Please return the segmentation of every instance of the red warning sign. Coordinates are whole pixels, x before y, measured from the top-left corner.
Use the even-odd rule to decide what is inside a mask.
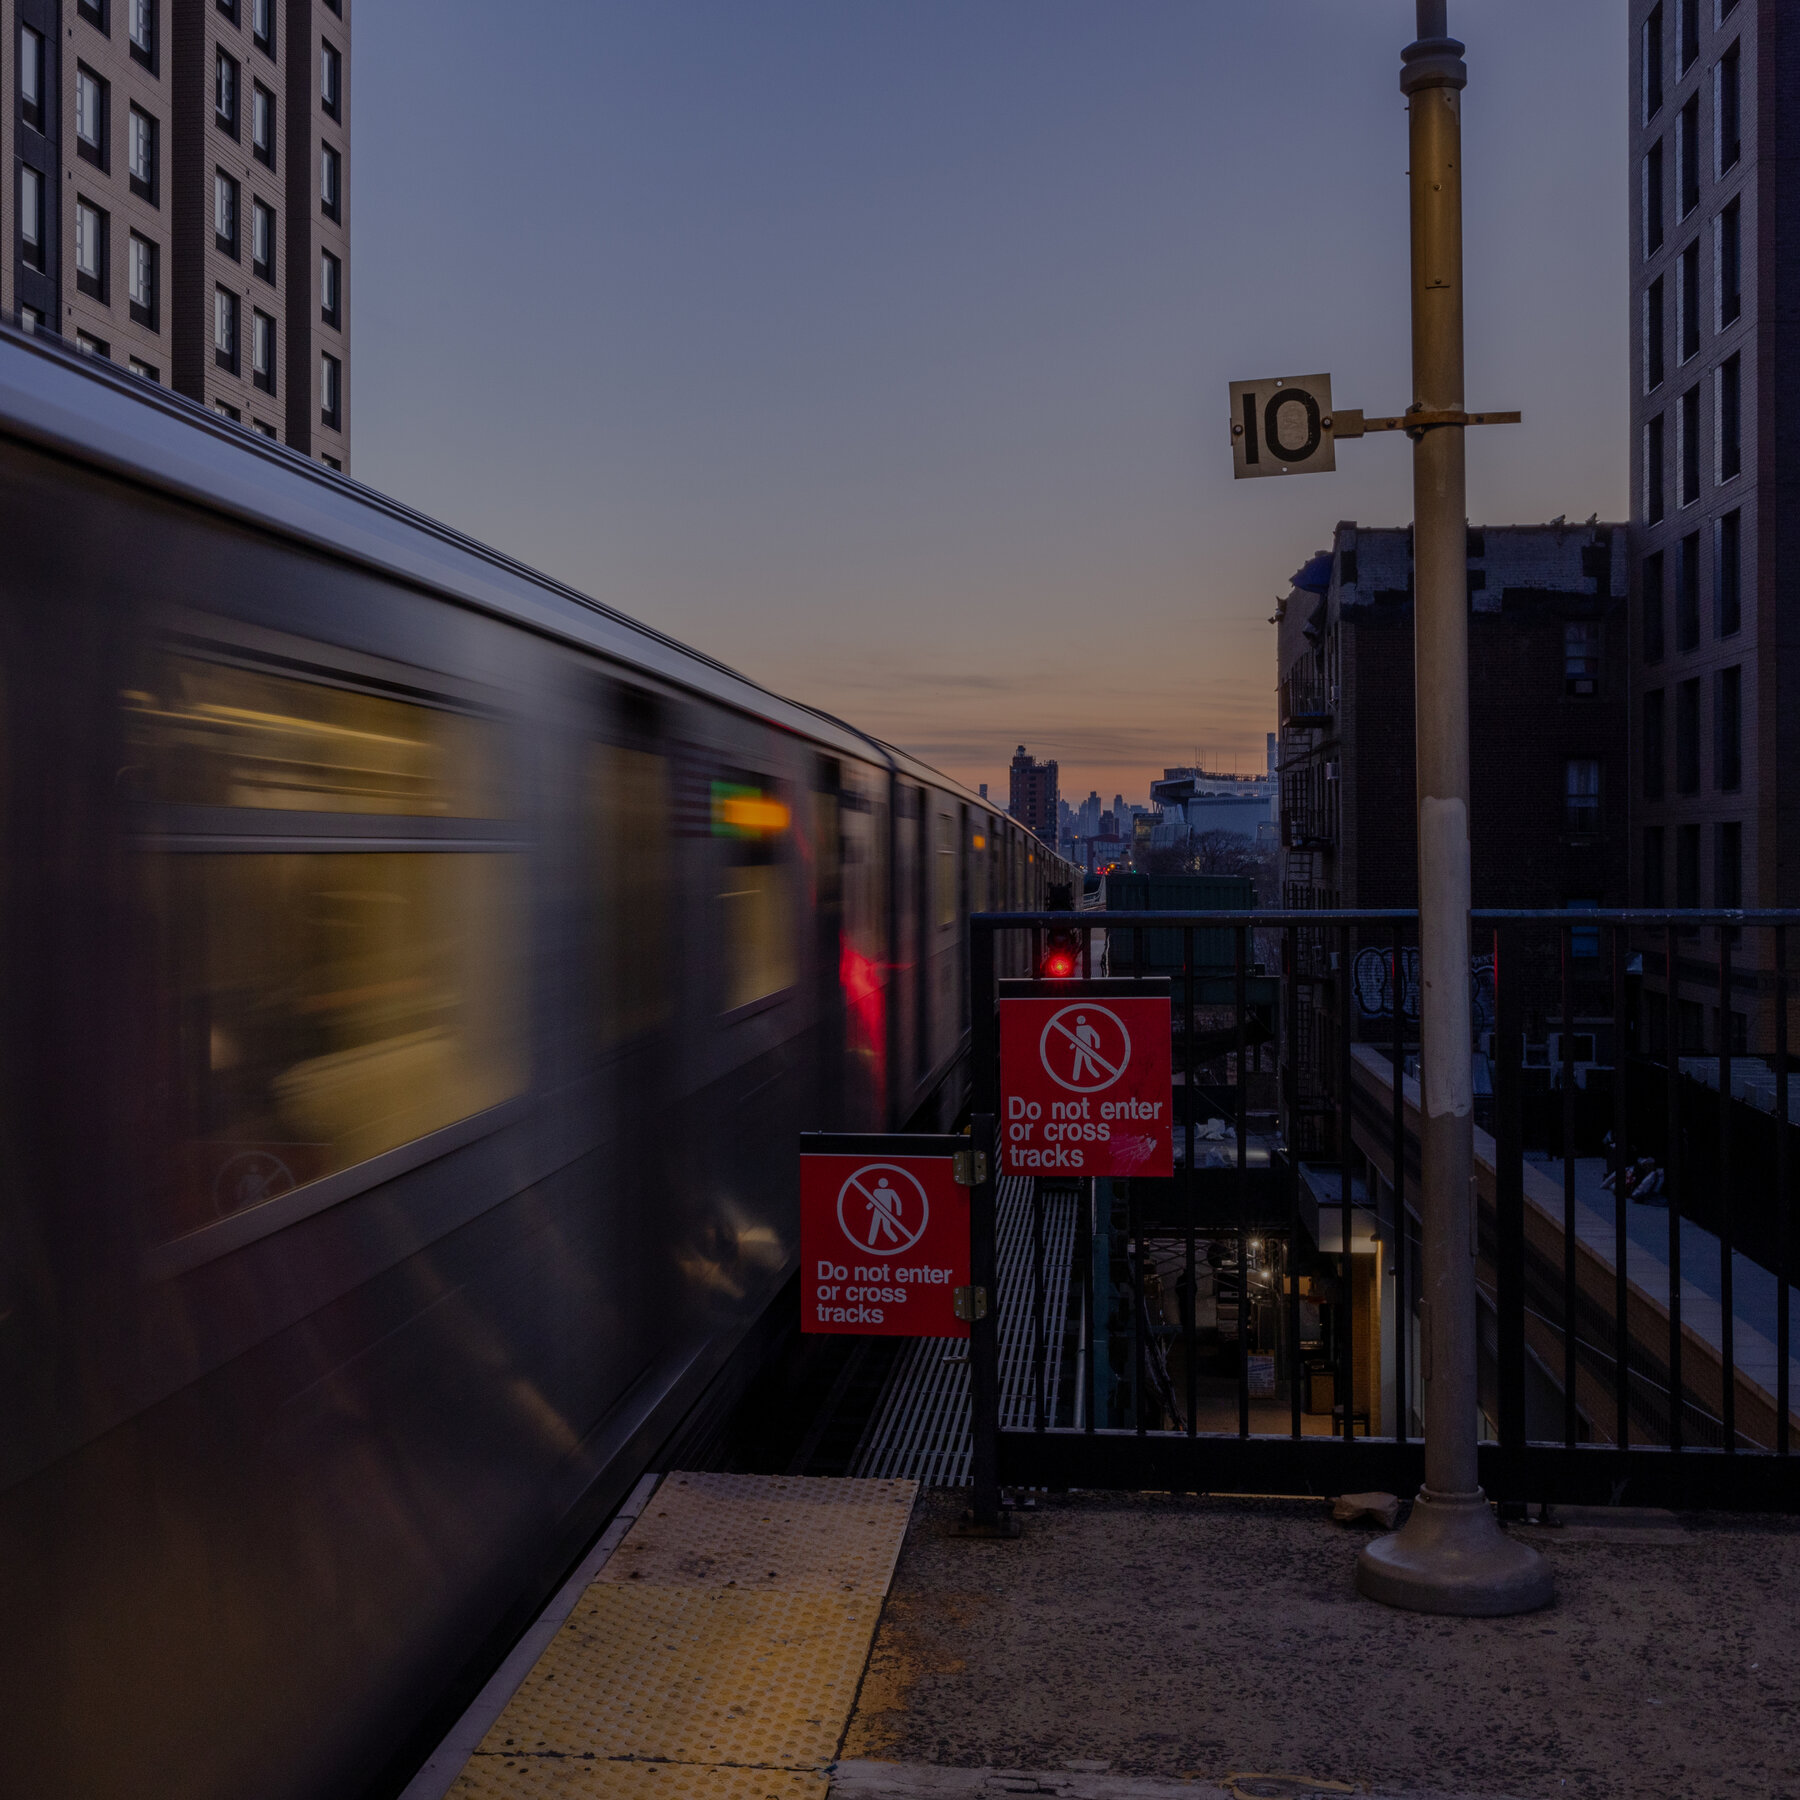
[[[1001,982],[1000,1027],[1003,1163],[1008,1173],[1089,1176],[1165,1176],[1173,1174],[1171,1007],[1167,981],[1100,980],[1081,982]]]
[[[806,1332],[929,1337],[967,1337],[969,1326],[954,1315],[955,1289],[969,1284],[970,1229],[967,1191],[954,1180],[953,1156],[968,1140],[954,1137],[811,1134],[802,1136],[801,1183],[802,1329]]]

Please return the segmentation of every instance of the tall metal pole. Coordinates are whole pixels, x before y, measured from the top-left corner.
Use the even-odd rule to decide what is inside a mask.
[[[1535,1609],[1552,1598],[1549,1567],[1536,1552],[1503,1534],[1479,1485],[1477,1458],[1477,1293],[1471,1061],[1467,521],[1463,425],[1448,423],[1414,431],[1415,658],[1421,963],[1422,1363],[1425,1482],[1405,1527],[1368,1545],[1358,1560],[1357,1585],[1369,1597],[1419,1611],[1491,1616]],[[1401,87],[1409,100],[1414,411],[1458,415],[1464,411],[1460,94],[1467,81],[1462,44],[1448,36],[1445,0],[1417,0],[1418,41],[1404,49]]]

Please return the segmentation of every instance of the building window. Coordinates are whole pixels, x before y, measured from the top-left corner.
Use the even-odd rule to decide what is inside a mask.
[[[216,10],[234,25],[239,24],[239,13],[238,0],[215,0]]]
[[[136,377],[154,383],[160,383],[160,373],[156,366],[147,363],[134,356],[128,361],[129,372]]]
[[[1734,42],[1715,66],[1716,169],[1720,176],[1735,167],[1741,156],[1740,71],[1739,46]]]
[[[1741,703],[1742,696],[1741,664],[1716,671],[1714,682],[1715,734],[1715,785],[1722,791],[1737,791],[1742,785]]]
[[[1742,465],[1741,423],[1741,354],[1734,354],[1721,365],[1717,374],[1716,430],[1718,441],[1718,479],[1721,484],[1740,476]]]
[[[235,423],[241,423],[241,413],[238,407],[220,398],[216,398],[213,402],[213,409],[218,415]]]
[[[1663,57],[1664,53],[1663,6],[1659,4],[1652,8],[1642,27],[1642,93],[1643,121],[1647,124],[1660,109],[1663,101]]]
[[[334,429],[340,428],[341,416],[341,362],[329,353],[321,353],[321,424]]]
[[[1681,909],[1691,909],[1699,906],[1700,830],[1699,823],[1681,825],[1677,828],[1676,845],[1676,906]]]
[[[1642,890],[1644,905],[1649,908],[1661,908],[1666,904],[1665,865],[1665,835],[1663,826],[1645,827],[1643,839]]]
[[[252,252],[253,272],[260,278],[271,283],[275,280],[276,238],[276,221],[273,209],[260,200],[252,200]]]
[[[22,26],[19,33],[18,74],[21,119],[24,124],[41,133],[44,129],[44,101],[46,77],[44,40],[40,33],[29,27]]]
[[[1599,834],[1601,819],[1601,798],[1600,793],[1601,765],[1597,759],[1568,759],[1565,764],[1565,806],[1566,826],[1569,833],[1576,836],[1593,836]]]
[[[216,51],[215,78],[215,121],[236,140],[238,134],[238,98],[239,68],[235,59],[222,49]]]
[[[1718,329],[1722,330],[1740,317],[1742,305],[1741,286],[1741,202],[1734,198],[1720,213],[1715,222],[1715,255],[1718,302]]]
[[[221,287],[215,289],[215,363],[235,375],[239,372],[238,330],[239,316],[239,297],[230,290]]]
[[[1664,210],[1664,142],[1659,138],[1646,152],[1642,172],[1642,199],[1644,255],[1649,258],[1663,246],[1665,229]]]
[[[341,327],[341,264],[339,258],[328,250],[322,250],[320,270],[321,316],[323,322],[335,328]]]
[[[320,90],[322,108],[335,121],[341,118],[341,57],[339,51],[327,41],[321,41]]]
[[[239,183],[221,170],[216,170],[214,221],[216,248],[235,259],[239,257]]]
[[[272,441],[278,441],[278,432],[274,425],[259,419],[253,419],[253,427],[259,434]]]
[[[326,5],[335,15],[342,16],[342,9],[341,0],[323,0]]]
[[[322,451],[320,460],[326,466],[335,471],[342,472],[342,460]]]
[[[108,304],[108,246],[109,222],[107,214],[87,201],[78,199],[76,205],[75,236],[75,253],[78,291]]]
[[[44,177],[40,171],[27,165],[21,165],[19,175],[19,224],[22,260],[31,267],[41,271],[45,268],[45,254],[47,233]]]
[[[77,350],[83,354],[103,360],[110,360],[110,343],[83,330],[77,330],[75,337]]]
[[[156,0],[129,0],[128,38],[130,53],[133,58],[154,72],[156,67]]]
[[[1687,534],[1681,539],[1677,548],[1677,569],[1675,611],[1675,632],[1677,653],[1697,649],[1700,635],[1699,574],[1700,534],[1696,531]]]
[[[155,118],[133,104],[129,110],[128,122],[129,138],[128,149],[131,192],[153,205],[159,204],[158,157],[158,126]]]
[[[1696,239],[1681,252],[1678,267],[1678,288],[1677,303],[1679,346],[1679,361],[1685,362],[1697,354],[1700,347],[1699,270],[1699,247]]]
[[[1679,449],[1681,488],[1680,505],[1685,506],[1696,502],[1700,495],[1700,391],[1697,385],[1683,394],[1680,407],[1679,426],[1681,437]]]
[[[325,216],[335,221],[340,218],[341,197],[340,193],[341,161],[338,152],[329,145],[322,145],[321,164],[321,207]]]
[[[37,309],[28,305],[21,305],[18,311],[20,329],[28,335],[33,335],[45,329],[45,316]]]
[[[105,170],[107,165],[108,84],[83,65],[78,65],[76,76],[75,126],[77,156]]]
[[[253,83],[252,110],[252,145],[254,157],[272,169],[275,165],[275,109],[276,103],[274,94],[260,83]]]
[[[77,13],[84,20],[105,34],[110,35],[110,24],[108,6],[108,0],[77,0]]]
[[[1659,523],[1665,515],[1666,472],[1665,467],[1665,417],[1660,414],[1647,422],[1645,428],[1644,481],[1644,510],[1646,521],[1651,524]]]
[[[158,329],[158,248],[153,242],[134,232],[129,235],[129,262],[128,273],[131,316],[134,322],[153,331]]]
[[[1678,0],[1679,32],[1679,61],[1678,74],[1684,74],[1699,56],[1699,26],[1698,11],[1700,0]]]
[[[1644,558],[1641,576],[1642,658],[1645,663],[1659,663],[1664,656],[1665,560],[1663,551],[1658,551]]]
[[[252,29],[254,45],[273,60],[275,56],[275,0],[252,0]]]
[[[275,392],[276,329],[274,318],[259,310],[253,310],[252,370],[254,385],[270,395]]]
[[[1718,822],[1715,828],[1715,859],[1714,904],[1717,908],[1735,910],[1743,907],[1742,827],[1740,821]],[[1741,1041],[1733,1049],[1743,1049]]]
[[[1643,795],[1646,800],[1658,800],[1663,797],[1665,782],[1665,693],[1661,688],[1645,692],[1642,713],[1642,781]]]
[[[1695,678],[1678,684],[1675,691],[1674,750],[1676,792],[1684,795],[1697,793],[1699,789],[1699,737],[1700,681]]]
[[[1601,625],[1597,622],[1572,622],[1565,623],[1565,693],[1570,696],[1589,697],[1598,694],[1601,660]]]
[[[1735,509],[1715,521],[1715,572],[1716,620],[1718,635],[1722,638],[1730,637],[1741,629],[1742,554],[1741,537],[1741,509]]]
[[[1685,218],[1699,203],[1699,101],[1696,95],[1683,106],[1677,116],[1676,129],[1679,182],[1677,218]]]
[[[1665,379],[1665,280],[1660,276],[1647,287],[1644,297],[1643,326],[1644,388],[1647,393],[1659,388]]]

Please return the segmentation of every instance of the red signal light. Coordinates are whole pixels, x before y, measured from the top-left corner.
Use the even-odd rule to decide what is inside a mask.
[[[1050,979],[1067,979],[1074,975],[1076,966],[1074,956],[1067,951],[1058,949],[1050,951],[1045,957],[1040,970],[1042,977]]]

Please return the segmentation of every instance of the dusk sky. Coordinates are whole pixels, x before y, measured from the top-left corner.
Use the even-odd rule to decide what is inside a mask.
[[[1258,767],[1274,716],[1273,597],[1340,518],[1399,525],[1410,517],[1409,446],[1397,435],[1344,445],[1336,476],[1232,483],[1226,399],[1231,378],[1331,371],[1338,404],[1396,413],[1408,403],[1406,117],[1396,81],[1413,0],[537,0],[531,7],[383,0],[355,14],[352,188],[355,473],[366,481],[808,702],[826,707],[1001,795],[1013,745],[1061,760],[1063,795],[1144,798],[1165,763]],[[1469,404],[1524,410],[1524,425],[1470,432],[1470,510],[1474,523],[1625,517],[1627,500],[1626,35],[1624,0],[1450,0],[1472,73],[1465,99]]]

